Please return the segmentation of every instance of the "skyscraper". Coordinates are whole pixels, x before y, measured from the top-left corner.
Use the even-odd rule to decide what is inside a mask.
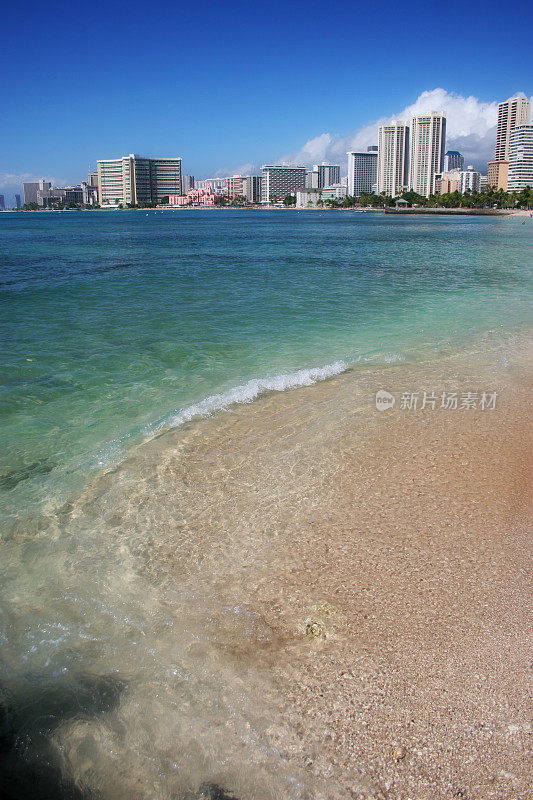
[[[444,158],[444,172],[449,172],[455,170],[464,171],[464,157],[460,152],[456,151],[446,151]]]
[[[377,183],[377,193],[393,197],[398,197],[408,187],[409,177],[409,126],[407,122],[401,121],[394,121],[389,124],[380,126],[378,136]]]
[[[528,186],[533,188],[533,125],[529,124],[523,124],[521,125],[516,125],[510,135],[509,156],[508,191],[520,191]]]
[[[181,190],[183,195],[187,194],[187,192],[195,187],[195,179],[193,175],[182,175],[181,178],[182,184],[182,188]]]
[[[498,116],[497,133],[495,153],[495,161],[509,160],[510,135],[515,126],[530,123],[530,102],[523,93],[519,93],[498,105]]]
[[[21,208],[21,195],[19,194],[15,194],[15,207],[17,210]]]
[[[36,182],[24,182],[23,187],[24,203],[27,204],[31,203],[43,205],[43,201],[49,194],[51,187],[51,183],[41,179]]]
[[[307,169],[303,166],[275,165],[264,165],[262,168],[262,203],[268,203],[275,200],[281,201],[289,194],[295,194],[298,189],[305,189]]]
[[[121,158],[98,160],[98,180],[99,200],[101,205],[128,204],[136,205],[140,203],[151,202],[160,202],[165,196],[181,194],[181,158],[146,158],[133,154]]]
[[[261,202],[261,198],[262,176],[254,175],[243,177],[243,193],[249,203],[257,204]]]
[[[369,193],[374,192],[376,181],[378,153],[374,149],[369,147],[366,151],[350,151],[347,153],[348,157],[348,195],[358,197],[363,193]]]
[[[5,210],[5,198],[3,194],[0,194],[0,210]]]
[[[242,197],[244,194],[243,184],[244,178],[243,176],[234,175],[226,179],[227,195],[230,199],[237,197]]]
[[[333,165],[323,162],[322,164],[313,166],[313,171],[318,173],[318,188],[323,188],[335,185],[340,183],[340,165]]]
[[[435,175],[443,171],[444,154],[446,127],[446,118],[442,112],[431,111],[427,114],[414,117],[411,124],[411,148],[409,185],[412,190],[423,196],[429,197],[435,190]]]

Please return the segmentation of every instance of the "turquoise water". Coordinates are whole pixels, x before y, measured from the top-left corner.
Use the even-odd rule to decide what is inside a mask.
[[[424,349],[452,345],[483,331],[508,330],[531,320],[531,262],[533,222],[486,217],[394,218],[377,213],[255,212],[123,212],[0,215],[0,276],[2,363],[0,386],[0,421],[3,445],[0,454],[0,500],[11,518],[63,500],[91,474],[121,458],[131,446],[167,426],[176,425],[200,411],[215,410],[229,398],[216,398],[198,409],[194,404],[257,380],[329,365],[333,372],[354,361],[414,359]],[[229,399],[248,400],[265,388],[284,388],[283,378],[274,384],[254,384],[232,394]],[[321,376],[300,374],[292,382],[304,382]]]
[[[187,211],[172,213],[136,212],[0,214],[0,277],[2,365],[0,384],[0,504],[3,517],[0,529],[0,795],[25,800],[100,800],[237,797],[241,800],[343,800],[347,796],[340,777],[320,786],[302,765],[308,754],[294,727],[294,708],[280,695],[269,671],[268,652],[281,670],[293,651],[276,650],[276,636],[250,598],[262,596],[280,570],[294,515],[305,513],[324,454],[314,448],[326,417],[303,406],[301,414],[278,415],[277,397],[249,409],[240,436],[224,417],[179,429],[185,422],[273,390],[282,391],[352,369],[341,381],[357,388],[367,366],[439,360],[471,347],[475,357],[483,346],[531,324],[533,222],[498,218],[393,218],[376,213]],[[299,606],[285,624],[292,640],[309,612]],[[283,585],[273,584],[277,608],[284,608]],[[496,346],[488,357],[499,364],[506,349]],[[358,431],[368,423],[363,411]]]

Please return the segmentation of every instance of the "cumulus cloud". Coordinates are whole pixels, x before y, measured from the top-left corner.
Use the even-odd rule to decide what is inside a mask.
[[[366,149],[367,146],[377,144],[378,127],[395,119],[409,121],[412,117],[432,110],[443,111],[447,118],[446,149],[456,149],[463,153],[467,164],[471,164],[486,173],[486,162],[493,157],[495,144],[498,107],[498,101],[484,102],[473,96],[465,97],[439,87],[421,93],[414,103],[406,107],[393,116],[383,117],[352,132],[341,136],[326,132],[307,141],[296,154],[283,156],[276,163],[290,163],[308,166],[321,161],[327,161],[344,164],[347,150]]]

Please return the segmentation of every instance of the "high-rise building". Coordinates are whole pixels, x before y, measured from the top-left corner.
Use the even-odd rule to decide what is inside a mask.
[[[307,169],[303,166],[273,165],[264,165],[262,168],[262,203],[281,201],[289,194],[295,195],[296,191],[300,189],[305,189]]]
[[[24,182],[23,187],[24,203],[26,204],[33,203],[43,205],[43,199],[48,196],[51,187],[51,183],[41,179],[36,182]]]
[[[15,194],[15,207],[17,210],[21,208],[21,195],[19,194]]]
[[[306,188],[311,189],[319,189],[319,174],[318,170],[313,169],[312,171],[307,172],[306,177]]]
[[[512,130],[518,125],[530,124],[530,102],[522,92],[516,95],[503,102],[499,103],[498,108],[498,114],[497,133],[495,153],[495,161],[509,160],[509,156],[510,138]]]
[[[522,124],[515,126],[510,136],[509,153],[508,191],[520,191],[524,189],[528,186],[533,188],[533,124]]]
[[[318,173],[318,188],[323,188],[336,185],[340,183],[340,165],[334,165],[323,162],[322,164],[313,166],[313,171]]]
[[[188,191],[195,188],[195,179],[193,175],[182,175],[181,178],[182,188],[181,190],[183,195],[187,194]]]
[[[5,198],[3,194],[0,194],[0,210],[5,210]]]
[[[243,193],[248,202],[255,204],[261,203],[261,198],[262,176],[253,175],[251,176],[247,176],[243,178]]]
[[[492,187],[498,190],[502,189],[502,190],[507,191],[508,172],[509,164],[509,160],[497,160],[488,162],[487,166],[488,170],[487,175],[487,182],[489,187]]]
[[[347,153],[348,157],[348,195],[357,197],[364,193],[372,193],[375,189],[376,182],[378,154],[375,149],[368,148],[367,151],[350,151]]]
[[[89,171],[87,184],[91,187],[98,187],[98,172],[96,171]]]
[[[243,185],[244,177],[235,175],[227,178],[226,179],[227,196],[230,199],[237,197],[242,197],[244,193],[243,189]]]
[[[447,194],[457,192],[461,193],[461,180],[462,172],[458,170],[454,170],[447,172],[437,173],[435,177],[435,194]]]
[[[98,186],[100,205],[130,204],[134,205],[147,202],[161,202],[164,197],[171,195],[181,194],[181,158],[146,158],[133,154],[121,158],[98,160]]]
[[[412,190],[423,196],[429,197],[435,190],[435,175],[443,172],[444,154],[446,127],[446,118],[442,112],[432,111],[424,115],[413,117],[411,125],[411,141],[410,174],[409,185]]]
[[[377,193],[397,198],[408,186],[409,178],[409,126],[407,122],[394,120],[391,124],[379,126],[378,143],[377,176]]]
[[[460,171],[461,181],[461,186],[460,190],[463,195],[466,191],[476,192],[480,192],[481,175],[479,172],[475,171],[473,165],[468,165],[466,171]]]
[[[450,172],[454,170],[464,171],[464,157],[459,151],[450,151],[445,152],[444,160],[444,164],[443,168],[444,172]]]

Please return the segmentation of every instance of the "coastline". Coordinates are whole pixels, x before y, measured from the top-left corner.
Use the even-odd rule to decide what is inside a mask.
[[[152,593],[193,631],[198,617],[203,631],[190,653],[208,683],[221,681],[226,704],[253,720],[251,741],[214,719],[207,747],[215,747],[216,760],[207,768],[202,757],[186,775],[167,775],[160,791],[212,781],[238,799],[284,797],[445,800],[450,797],[528,798],[527,735],[528,655],[530,491],[529,347],[520,335],[502,348],[458,352],[442,360],[352,370],[315,385],[259,397],[252,403],[160,435],[107,477],[78,506],[89,519],[113,520],[113,546],[126,550],[130,589],[153,606]],[[69,772],[84,786],[95,770],[107,780],[105,798],[123,797],[136,788],[150,794],[150,778],[140,757],[108,730],[89,762],[82,752],[94,722],[63,725],[58,740],[67,748]],[[415,389],[497,391],[499,402],[495,410],[376,411],[375,390],[386,387],[398,393]],[[120,713],[135,727],[142,718],[162,731],[175,731],[172,686],[167,699],[158,685],[157,715],[145,686],[131,686]],[[172,741],[186,752],[199,746],[195,705],[189,729]],[[181,644],[171,632],[157,638],[159,655]],[[117,752],[122,766],[119,776],[112,773]]]

